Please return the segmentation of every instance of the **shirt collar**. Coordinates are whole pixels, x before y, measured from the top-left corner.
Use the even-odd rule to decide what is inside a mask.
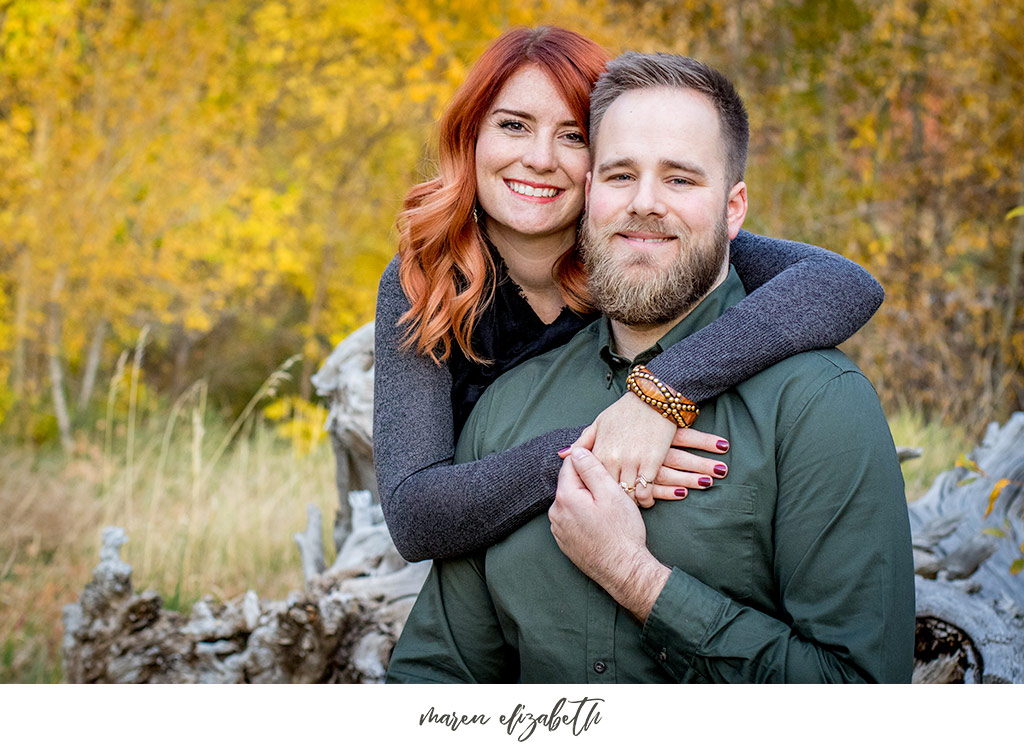
[[[726,279],[709,293],[688,315],[655,343],[652,347],[637,355],[632,364],[645,364],[661,353],[693,333],[709,324],[722,315],[726,310],[740,301],[745,295],[744,287],[735,269],[730,265]],[[608,317],[602,317],[599,324],[599,353],[602,359],[614,367],[626,366],[630,362],[614,351],[611,324]]]

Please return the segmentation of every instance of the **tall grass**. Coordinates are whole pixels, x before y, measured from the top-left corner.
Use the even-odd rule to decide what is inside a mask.
[[[316,504],[331,521],[338,502],[330,446],[322,442],[307,453],[298,453],[294,444],[280,437],[255,409],[260,398],[270,393],[285,375],[279,370],[231,427],[208,408],[204,384],[195,385],[170,407],[145,406],[132,391],[130,416],[103,426],[77,436],[74,459],[15,445],[0,446],[0,682],[51,682],[60,680],[61,606],[76,601],[97,562],[101,530],[108,525],[122,526],[130,537],[121,557],[132,566],[135,589],[154,588],[164,596],[167,608],[185,610],[204,593],[225,600],[252,588],[265,597],[280,597],[302,585],[301,562],[290,534],[304,529],[306,503]]]
[[[897,446],[917,447],[922,449],[922,457],[904,461],[901,467],[904,477],[907,499],[911,504],[925,493],[939,473],[952,468],[959,454],[970,452],[982,439],[985,427],[981,426],[968,429],[961,426],[926,420],[919,410],[904,407],[897,411],[888,413],[890,428]]]

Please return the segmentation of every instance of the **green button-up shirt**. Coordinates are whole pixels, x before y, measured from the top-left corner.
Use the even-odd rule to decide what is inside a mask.
[[[649,550],[673,571],[642,626],[558,549],[546,515],[539,515],[498,544],[469,557],[435,562],[391,658],[389,682],[727,682],[910,681],[914,636],[914,584],[909,525],[902,478],[889,429],[872,386],[855,365],[837,350],[820,350],[785,359],[703,406],[694,428],[730,438],[729,476],[681,501],[661,501],[643,512]],[[743,296],[742,284],[732,270],[726,281],[652,348],[631,362],[614,353],[607,319],[592,323],[564,347],[532,359],[498,379],[477,404],[460,438],[455,461],[464,462],[510,447],[555,428],[588,423],[623,393],[627,372],[713,320]]]

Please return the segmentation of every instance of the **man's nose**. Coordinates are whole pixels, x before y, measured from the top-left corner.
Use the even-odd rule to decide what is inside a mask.
[[[532,139],[522,159],[522,164],[538,173],[551,172],[557,167],[557,159],[555,153],[554,145],[550,139],[539,137]]]
[[[637,183],[628,210],[632,214],[643,217],[650,216],[662,217],[666,214],[667,208],[661,197],[660,190],[660,184],[654,179],[641,178]]]

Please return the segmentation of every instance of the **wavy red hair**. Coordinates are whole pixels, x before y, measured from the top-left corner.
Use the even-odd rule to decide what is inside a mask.
[[[489,107],[506,82],[522,67],[535,64],[547,73],[587,139],[590,91],[605,67],[609,57],[599,45],[575,32],[556,27],[509,29],[490,45],[473,66],[439,121],[439,177],[414,186],[406,196],[397,223],[399,234],[399,277],[411,307],[399,322],[409,325],[405,345],[433,358],[439,364],[449,358],[454,341],[470,360],[483,361],[471,348],[471,335],[479,314],[492,298],[495,285],[493,263],[472,214],[476,205],[475,152],[480,125]],[[581,312],[589,309],[584,268],[574,245],[554,265],[555,280],[570,308]]]

